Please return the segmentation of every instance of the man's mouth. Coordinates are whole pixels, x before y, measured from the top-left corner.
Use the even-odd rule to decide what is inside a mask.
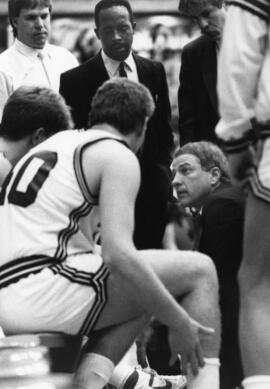
[[[33,35],[37,38],[47,38],[47,36],[48,34],[44,32],[40,32],[42,33],[36,33]]]
[[[116,46],[112,46],[112,49],[116,51],[124,51],[125,50],[125,46],[121,45],[114,45]]]

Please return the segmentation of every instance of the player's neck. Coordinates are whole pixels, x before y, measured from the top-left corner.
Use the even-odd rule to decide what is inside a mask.
[[[28,141],[27,139],[23,139],[18,141],[13,141],[15,142],[2,138],[0,138],[0,151],[2,151],[11,164],[14,166],[21,157],[26,152],[29,147],[28,146]]]
[[[118,129],[113,126],[106,123],[100,123],[102,124],[97,124],[91,127],[91,129],[96,130],[100,130],[105,131],[122,139],[127,143],[131,150],[134,150],[132,151],[136,152],[138,148],[138,137],[137,137],[135,132],[127,134],[127,135],[122,134]]]
[[[118,131],[115,127],[109,124],[105,123],[100,123],[102,124],[97,124],[91,127],[91,129],[96,130],[100,130],[105,131],[109,133],[119,137],[125,139],[125,136]]]

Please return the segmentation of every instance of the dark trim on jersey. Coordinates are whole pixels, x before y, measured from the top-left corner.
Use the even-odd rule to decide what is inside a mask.
[[[84,321],[79,331],[78,335],[84,335],[89,336],[94,328],[95,325],[100,316],[101,313],[108,299],[107,294],[107,280],[110,273],[107,267],[103,263],[98,271],[94,276],[91,281],[91,285],[94,289],[96,293],[95,301]]]
[[[50,268],[53,272],[54,274],[58,274],[66,278],[70,281],[76,283],[87,286],[92,286],[92,279],[94,278],[95,274],[96,273],[82,271],[75,268],[69,266],[63,263],[57,263],[52,266],[50,266]]]
[[[67,255],[67,248],[69,239],[78,231],[79,227],[79,222],[80,218],[85,216],[90,213],[91,209],[93,208],[92,204],[87,203],[89,202],[85,202],[77,208],[73,210],[72,211],[69,216],[69,224],[64,229],[59,232],[58,237],[58,244],[54,257],[60,261],[65,259]]]
[[[229,154],[238,153],[245,150],[246,149],[252,144],[256,142],[257,138],[257,136],[256,132],[252,130],[246,131],[241,138],[235,139],[231,139],[226,141],[222,140],[221,141],[222,148]]]
[[[84,149],[89,146],[105,140],[114,140],[123,144],[127,147],[129,148],[129,147],[125,141],[120,139],[108,136],[105,136],[94,140],[83,143],[76,147],[74,154],[74,161],[73,159],[75,173],[78,183],[83,195],[87,201],[96,205],[98,202],[98,197],[95,195],[93,195],[88,187],[83,170],[82,165],[82,157]]]
[[[268,203],[269,205],[270,201],[270,189],[264,187],[259,178],[257,172],[255,168],[251,177],[249,180],[249,181],[252,193],[253,191],[254,196]]]
[[[232,1],[227,1],[227,5],[230,6],[236,6],[245,10],[256,16],[257,16],[267,22],[269,22],[270,12],[270,7],[269,0],[234,0]]]
[[[9,286],[9,285],[29,276],[31,274],[37,274],[45,268],[49,268],[55,275],[58,274],[68,279],[69,281],[81,284],[81,285],[90,286],[94,289],[96,293],[100,293],[97,287],[97,280],[99,279],[100,275],[104,273],[105,266],[103,263],[97,273],[78,270],[65,264],[57,262],[57,259],[52,257],[34,255],[28,257],[20,258],[5,264],[0,267],[0,289]],[[92,250],[88,252],[84,252],[83,254],[92,254]]]
[[[31,274],[35,274],[55,263],[55,258],[47,256],[38,255],[35,255],[17,259],[7,263],[0,267],[0,289],[9,286],[9,285],[29,276]]]

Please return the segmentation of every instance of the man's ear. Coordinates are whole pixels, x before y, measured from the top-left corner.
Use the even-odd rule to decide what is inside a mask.
[[[32,147],[36,146],[37,145],[43,141],[47,138],[45,129],[42,127],[40,127],[32,134],[31,139],[31,143]]]
[[[12,26],[13,27],[17,28],[18,21],[18,17],[13,17],[15,18],[11,18],[10,21],[10,22]]]
[[[135,20],[132,24],[133,30],[134,32],[136,28],[136,23]]]
[[[97,28],[95,28],[94,31],[98,39],[100,40],[100,36]]]
[[[221,172],[219,168],[215,166],[216,167],[211,168],[210,171],[210,182],[212,186],[214,186],[220,182],[221,174]]]

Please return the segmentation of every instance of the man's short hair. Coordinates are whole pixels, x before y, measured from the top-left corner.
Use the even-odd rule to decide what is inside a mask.
[[[218,146],[213,143],[205,141],[201,141],[197,142],[192,142],[188,143],[181,147],[177,148],[175,155],[175,159],[181,155],[190,154],[196,156],[199,160],[203,169],[207,171],[214,167],[218,167],[221,173],[221,177],[220,181],[224,182],[228,182],[230,180],[229,171],[229,166],[227,158],[223,152]]]
[[[152,116],[154,109],[154,104],[153,99],[148,89],[143,85],[124,78],[115,78],[105,82],[97,91],[92,101],[91,109],[89,119],[90,126],[98,124],[106,123],[113,126],[123,134],[125,135],[142,130],[146,118],[150,118]]]
[[[34,133],[39,128],[43,128],[47,137],[59,131],[73,128],[73,124],[70,112],[64,100],[60,95],[49,88],[43,87],[23,86],[14,91],[6,103],[3,112],[2,121],[0,127],[0,136],[11,141],[18,141]]]
[[[48,7],[50,12],[52,11],[52,0],[9,0],[8,3],[8,10],[9,20],[12,27],[14,36],[16,37],[17,35],[17,29],[13,24],[12,20],[14,19],[12,18],[18,17],[22,9],[33,9],[37,7],[37,6]]]
[[[213,6],[214,6],[221,9],[224,4],[224,0],[180,0],[178,8],[181,16],[190,17],[195,17],[199,16],[206,7]]]
[[[96,28],[99,28],[99,15],[101,11],[101,10],[111,8],[114,6],[122,6],[126,7],[129,13],[130,17],[130,20],[133,24],[134,19],[133,16],[133,12],[130,3],[126,0],[100,0],[96,5],[94,11],[94,16]]]

